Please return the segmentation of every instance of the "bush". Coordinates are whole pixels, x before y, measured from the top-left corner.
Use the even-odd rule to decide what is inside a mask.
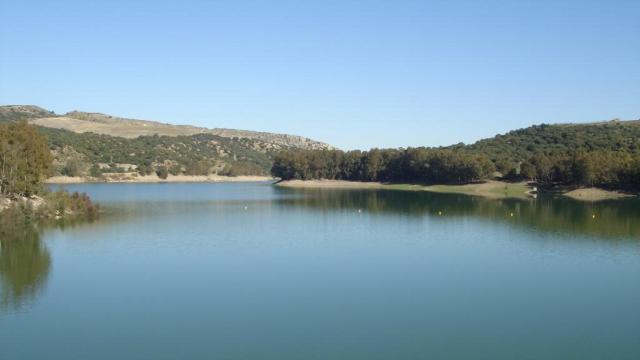
[[[58,219],[76,220],[79,219],[87,219],[91,220],[98,217],[99,207],[92,202],[87,194],[75,192],[70,194],[66,191],[61,190],[49,193],[44,196],[45,204],[35,211],[39,217]]]
[[[156,170],[156,174],[160,179],[164,179],[163,180],[168,178],[169,173],[166,167],[165,166],[161,166]]]

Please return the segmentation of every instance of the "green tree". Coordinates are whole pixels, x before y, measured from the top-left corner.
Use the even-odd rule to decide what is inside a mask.
[[[169,172],[166,166],[161,166],[156,169],[156,174],[160,179],[164,179],[163,180],[168,178]]]
[[[42,180],[50,175],[52,171],[52,157],[45,138],[39,134],[35,127],[21,120],[21,122],[0,124],[0,192],[4,195],[19,195],[28,196],[38,191]]]
[[[62,170],[63,175],[69,176],[76,177],[84,175],[84,170],[86,166],[83,161],[76,156],[74,156],[66,160],[65,165]]]
[[[594,162],[592,161],[592,157],[584,153],[579,153],[574,156],[572,163],[571,171],[571,175],[573,183],[580,185],[587,185],[592,186],[594,182],[595,178],[595,173]]]

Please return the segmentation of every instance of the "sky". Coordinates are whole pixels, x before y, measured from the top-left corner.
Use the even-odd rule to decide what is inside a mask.
[[[0,0],[0,104],[35,104],[58,113],[79,110],[180,124],[245,129],[302,135],[346,149],[447,145],[462,142],[467,143],[534,124],[640,118],[640,1],[544,1],[348,1],[190,1],[118,1],[57,1]]]

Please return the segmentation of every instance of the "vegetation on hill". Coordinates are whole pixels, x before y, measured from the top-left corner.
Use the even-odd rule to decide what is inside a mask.
[[[539,153],[569,153],[577,151],[589,152],[598,150],[603,151],[622,151],[636,154],[640,152],[640,120],[634,121],[624,121],[615,120],[607,122],[581,124],[539,125],[513,131],[487,139],[481,140],[467,147],[472,150],[480,151],[486,154],[496,163],[501,165],[501,171],[508,170],[510,166],[515,166],[518,162],[526,160]]]
[[[57,128],[39,127],[39,131],[48,138],[48,145],[54,157],[53,174],[75,176],[99,176],[104,173],[135,171],[141,174],[174,175],[265,175],[269,173],[284,179],[326,179],[436,184],[460,184],[492,178],[496,171],[507,180],[532,180],[545,187],[561,184],[573,186],[596,186],[606,188],[639,190],[640,186],[640,121],[615,121],[587,124],[538,125],[482,140],[470,145],[460,144],[438,148],[378,149],[344,152],[286,135],[169,125],[155,122],[118,118],[96,113],[71,112],[61,117],[36,106],[0,106],[0,122],[13,122],[21,120],[53,122],[63,118],[88,124],[96,124],[120,131],[167,131],[173,136],[146,135],[128,138],[88,132],[74,132]]]
[[[393,182],[459,184],[491,178],[496,169],[504,178],[514,180],[532,180],[543,186],[552,186],[560,184],[576,186],[597,186],[606,188],[640,190],[640,121],[612,121],[607,123],[534,126],[483,140],[471,145],[460,144],[443,148],[375,149],[368,151],[284,151],[275,158],[272,174],[283,179],[327,179]]]
[[[249,139],[231,139],[209,134],[203,134],[188,136],[143,136],[131,139],[88,133],[79,134],[64,130],[45,128],[40,128],[40,132],[47,136],[50,148],[56,157],[56,173],[71,176],[81,176],[86,175],[97,176],[105,172],[122,172],[134,169],[143,175],[166,171],[172,174],[205,175],[214,173],[222,175],[266,175],[271,167],[273,152],[260,147],[260,142]]]
[[[32,124],[45,127],[68,130],[78,133],[85,133],[92,132],[98,134],[128,138],[157,135],[162,136],[188,136],[200,134],[209,134],[227,138],[250,139],[264,143],[264,146],[276,148],[295,148],[311,150],[332,148],[327,144],[299,136],[293,135],[223,128],[208,128],[189,125],[174,125],[155,121],[124,118],[98,113],[72,111],[63,115],[51,114],[47,116],[35,116],[30,120]],[[5,107],[0,107],[0,114],[5,111]]]
[[[640,189],[640,121],[615,121],[587,124],[542,125],[514,131],[488,139],[482,140],[465,148],[484,153],[495,163],[498,170],[509,177],[515,177],[534,180],[544,186],[559,184],[624,189]]]
[[[38,118],[42,118],[51,116],[55,116],[55,113],[36,106],[28,105],[9,105],[7,106],[0,106],[0,123],[5,122],[25,120],[30,120]]]
[[[272,165],[272,159],[279,151],[289,149],[326,149],[329,145],[298,136],[229,129],[209,129],[185,125],[172,125],[151,121],[120,118],[98,113],[90,113],[75,111],[60,115],[35,106],[12,105],[0,107],[0,123],[13,122],[25,120],[38,127],[41,133],[47,137],[54,158],[53,175],[98,177],[102,174],[137,171],[141,174],[180,175],[267,175]]]

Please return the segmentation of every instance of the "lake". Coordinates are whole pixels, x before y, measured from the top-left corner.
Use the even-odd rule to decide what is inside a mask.
[[[22,241],[3,241],[0,253],[0,359],[554,359],[640,359],[640,201],[633,199],[591,204],[544,196],[534,200],[488,200],[460,195],[389,191],[281,189],[264,183],[224,183],[218,184],[94,184],[67,186],[70,190],[86,191],[106,212],[98,221],[25,234]]]

